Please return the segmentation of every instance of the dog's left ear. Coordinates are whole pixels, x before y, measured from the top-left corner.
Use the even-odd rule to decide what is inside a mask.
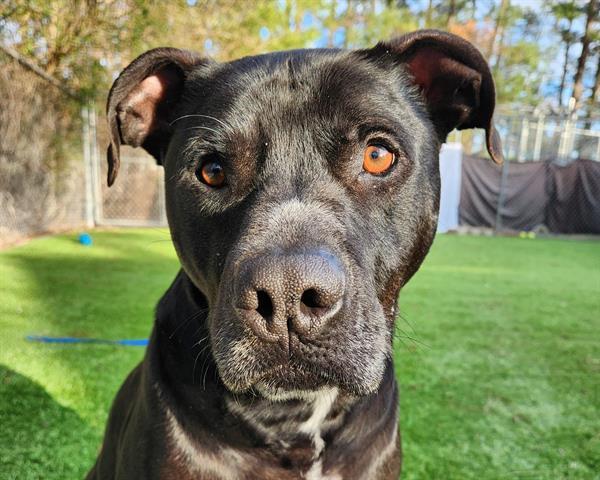
[[[495,91],[494,82],[488,64],[482,55],[472,44],[458,36],[437,30],[421,30],[379,44],[371,50],[371,55],[384,56],[391,56],[406,67],[423,95],[431,117],[441,141],[444,142],[449,132],[454,129],[483,128],[486,132],[486,143],[489,154],[496,163],[502,163],[503,157],[499,135],[493,124],[493,116],[495,105]]]

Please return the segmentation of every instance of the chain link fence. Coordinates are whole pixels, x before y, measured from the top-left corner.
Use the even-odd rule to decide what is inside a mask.
[[[148,226],[154,227],[167,226],[164,190],[164,172],[162,167],[157,165],[155,159],[140,148],[135,149],[122,145],[120,155],[120,165],[118,177],[114,184],[109,188],[106,182],[108,170],[105,154],[109,141],[106,123],[103,114],[97,122],[95,110],[88,110],[89,145],[90,151],[86,156],[91,173],[89,177],[91,182],[89,197],[91,206],[92,223],[99,226]]]
[[[514,109],[500,108],[495,117],[495,123],[503,142],[503,149],[506,160],[519,162],[542,161],[551,161],[558,164],[567,164],[578,159],[586,159],[600,162],[600,116],[589,118],[580,118],[569,112],[557,113],[545,113],[527,110],[521,111]],[[463,132],[455,131],[450,137],[462,143],[466,154],[477,156],[484,154],[485,148],[485,139],[482,131],[471,131]]]
[[[454,139],[462,142],[465,153],[463,160],[460,212],[460,223],[468,232],[471,227],[506,233],[525,231],[540,233],[589,234],[600,234],[600,117],[580,118],[569,112],[551,114],[533,111],[512,111],[504,108],[496,116],[496,125],[502,139],[505,161],[502,167],[496,166],[485,160],[485,139],[481,132],[455,133]]]
[[[152,157],[138,153],[128,152],[129,149],[123,149],[118,179],[112,187],[108,188],[102,180],[101,197],[101,206],[97,221],[98,225],[131,226],[166,226],[167,224],[164,200],[164,177],[163,168],[158,166]],[[100,166],[100,179],[105,180],[107,173],[107,165],[103,161]]]
[[[24,238],[44,232],[75,228],[85,223],[85,168],[81,159],[82,121],[75,113],[79,107],[62,92],[48,84],[32,72],[25,69],[13,58],[0,54],[0,198],[0,246],[17,242]]]
[[[106,186],[107,167],[104,155],[107,138],[103,117],[97,115],[94,107],[85,104],[53,85],[9,55],[0,52],[0,97],[2,101],[0,109],[0,247],[17,243],[30,237],[46,233],[89,228],[97,225],[142,226],[167,226],[164,202],[163,171],[150,156],[139,150],[124,148],[119,179],[111,189]]]

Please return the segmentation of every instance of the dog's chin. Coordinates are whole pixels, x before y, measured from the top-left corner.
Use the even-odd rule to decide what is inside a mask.
[[[351,381],[342,375],[337,375],[330,371],[327,372],[301,365],[292,365],[286,364],[266,369],[262,372],[250,377],[245,377],[232,382],[223,379],[226,387],[235,394],[243,394],[258,395],[274,401],[279,401],[295,399],[310,399],[317,393],[327,389],[335,389],[349,396],[356,397],[367,395],[376,390],[379,384],[378,382],[369,385],[365,385],[359,382]]]
[[[336,392],[340,389],[333,387],[324,386],[310,389],[288,388],[281,388],[268,382],[258,382],[253,388],[253,392],[254,392],[264,398],[273,402],[283,402],[295,400],[310,402],[315,400],[321,393],[327,391]]]
[[[262,375],[253,383],[252,388],[260,394],[268,398],[288,397],[296,392],[311,392],[319,390],[325,387],[331,387],[333,382],[324,376],[316,374],[302,367],[285,365],[274,368],[269,370]]]

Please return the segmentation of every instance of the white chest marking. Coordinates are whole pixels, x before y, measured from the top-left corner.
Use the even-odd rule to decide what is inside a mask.
[[[324,446],[324,442],[321,435],[321,427],[329,412],[337,396],[338,392],[337,388],[329,388],[322,391],[315,397],[313,405],[314,410],[310,418],[300,425],[299,430],[303,433],[312,436],[313,441],[315,448],[315,459],[318,458],[321,453]]]
[[[309,419],[300,425],[299,431],[312,437],[314,448],[314,462],[310,469],[305,473],[305,480],[333,480],[340,477],[334,477],[324,476],[322,470],[322,462],[320,456],[325,446],[321,433],[321,428],[337,397],[338,393],[337,388],[330,388],[319,392],[315,397],[313,401],[313,412]]]

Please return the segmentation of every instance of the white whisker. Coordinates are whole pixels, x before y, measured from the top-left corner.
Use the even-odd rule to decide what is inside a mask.
[[[190,130],[202,129],[207,130],[213,132],[217,134],[220,133],[216,130],[208,127],[202,126],[194,126],[196,127],[191,127],[184,129],[185,131]]]
[[[220,120],[214,117],[208,115],[196,114],[190,114],[188,115],[184,115],[175,119],[171,122],[170,121],[169,126],[171,126],[178,121],[184,119],[188,118],[197,117],[207,118],[215,121],[222,125],[226,129],[230,127],[227,124]]]

